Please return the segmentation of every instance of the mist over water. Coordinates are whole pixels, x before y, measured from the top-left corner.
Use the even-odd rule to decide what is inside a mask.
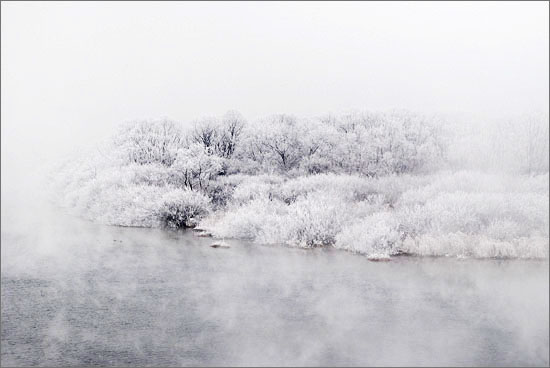
[[[239,3],[98,3],[2,3],[1,133],[1,366],[23,366],[342,365],[548,366],[549,362],[548,159],[548,2],[432,3]],[[413,248],[419,254],[444,254],[461,240],[464,249],[476,249],[452,219],[477,228],[476,209],[500,216],[492,228],[495,243],[485,242],[489,259],[395,256],[388,262],[372,262],[360,254],[328,248],[302,249],[225,238],[230,249],[210,248],[213,239],[199,237],[192,231],[106,226],[72,216],[52,202],[49,189],[57,164],[89,149],[96,154],[97,144],[111,137],[123,122],[168,117],[187,129],[203,116],[219,116],[232,109],[240,110],[249,125],[262,132],[269,114],[286,113],[302,122],[359,111],[390,111],[400,109],[424,114],[443,124],[448,154],[445,173],[431,177],[399,177],[399,181],[381,181],[377,188],[391,193],[394,185],[413,203],[435,198],[436,219],[454,231],[455,237],[433,237]],[[528,260],[519,251],[506,260],[490,258],[497,246],[523,232],[532,236],[520,244]],[[102,215],[110,214],[113,202],[99,202],[105,192],[91,190],[80,202]],[[244,214],[269,230],[274,211],[261,203]],[[249,229],[228,212],[217,230],[222,236]],[[331,176],[304,178],[332,190],[336,185]],[[347,233],[346,245],[363,234],[361,226]],[[262,186],[271,190],[284,189],[281,181]],[[542,175],[531,175],[533,156]],[[89,188],[74,180],[75,193]],[[349,204],[327,194],[345,210]],[[342,197],[352,192],[340,182]],[[113,178],[122,172],[112,165]],[[90,180],[92,190],[102,182]]]
[[[43,221],[30,232],[12,222],[12,226],[2,232],[2,365],[235,365],[548,365],[548,263],[544,261],[461,260],[440,258],[397,257],[391,262],[370,262],[364,257],[338,251],[261,246],[240,241],[229,241],[230,249],[209,248],[211,240],[195,236],[192,231],[171,231],[103,226],[65,216],[51,209],[43,214]]]

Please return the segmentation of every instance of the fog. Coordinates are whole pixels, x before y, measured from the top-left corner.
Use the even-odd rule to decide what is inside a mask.
[[[2,365],[548,365],[548,207],[549,7],[547,2],[388,2],[219,2],[2,2],[1,7],[1,79]],[[230,244],[230,249],[211,249],[212,238],[200,238],[191,230],[152,229],[152,214],[170,189],[177,199],[183,188],[151,183],[157,173],[176,176],[176,169],[97,159],[100,155],[125,156],[133,147],[100,151],[98,144],[120,136],[120,123],[167,118],[190,129],[203,117],[222,117],[228,110],[239,110],[249,127],[243,147],[267,144],[278,134],[288,139],[287,132],[267,117],[286,113],[298,139],[322,138],[330,122],[317,131],[309,128],[326,115],[346,121],[349,112],[405,110],[403,122],[417,114],[442,123],[440,141],[425,133],[432,145],[423,153],[436,169],[400,173],[380,171],[380,177],[334,171],[312,175],[300,166],[277,172],[277,155],[266,157],[251,175],[245,153],[235,160],[235,175],[222,175],[216,184],[232,190],[226,206],[209,212],[202,229]],[[333,162],[365,163],[372,131],[363,126],[363,144],[353,144],[354,132],[333,134]],[[363,255],[378,251],[378,239],[398,235],[403,223],[425,236],[392,254],[390,262],[372,262]],[[324,231],[338,249],[306,243]],[[387,140],[391,146],[418,148],[403,134]],[[394,120],[381,113],[377,128],[393,134]],[[190,148],[181,167],[199,161]],[[450,151],[440,166],[438,149],[444,146]],[[51,184],[57,184],[59,200],[52,203]],[[251,232],[254,242],[234,239]],[[157,135],[159,123],[143,130]],[[211,195],[197,192],[195,197],[210,201]],[[140,125],[128,125],[128,137]],[[62,171],[57,164],[73,159]],[[306,146],[295,151],[298,161]]]
[[[358,109],[376,109],[405,108],[419,111],[470,114],[493,116],[548,110],[548,3],[473,3],[221,3],[18,3],[2,3],[2,189],[16,188],[28,173],[54,157],[61,157],[80,145],[108,136],[118,123],[133,119],[168,117],[186,123],[203,116],[221,114],[230,109],[237,109],[250,120],[274,113],[288,113],[307,116]]]
[[[2,233],[2,242],[14,245],[2,250],[2,366],[21,366],[99,365],[108,366],[267,365],[301,366],[408,365],[538,366],[548,364],[548,263],[539,261],[519,261],[400,258],[390,262],[370,262],[364,257],[339,251],[319,249],[313,250],[262,246],[229,239],[230,249],[214,249],[208,246],[212,241],[187,232],[101,226],[52,213],[30,232]]]

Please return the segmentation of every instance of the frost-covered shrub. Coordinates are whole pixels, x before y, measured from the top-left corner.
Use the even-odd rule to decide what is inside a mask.
[[[404,193],[396,214],[404,241],[403,249],[408,252],[423,255],[445,255],[475,257],[518,257],[522,258],[537,257],[546,257],[548,253],[549,206],[548,193],[526,192],[525,188],[533,187],[531,181],[538,182],[537,178],[511,179],[516,185],[513,192],[509,187],[510,183],[501,176],[487,181],[503,180],[500,186],[481,185],[477,192],[475,187],[456,181],[454,188],[466,189],[470,192],[454,191],[447,177],[442,179],[447,189],[440,187],[434,190],[433,185],[418,189],[416,193]],[[487,192],[492,186],[497,192]],[[460,173],[464,178],[468,173]],[[478,173],[470,173],[475,177]],[[442,184],[435,182],[436,186]],[[532,247],[527,246],[532,243]]]
[[[502,241],[508,239],[513,238],[518,238],[526,234],[523,233],[521,225],[514,221],[507,219],[496,218],[498,219],[491,219],[490,223],[486,228],[484,232],[488,238]]]
[[[398,229],[398,223],[394,215],[388,212],[378,212],[366,217],[360,221],[347,226],[341,229],[336,238],[335,248],[339,249],[343,249],[367,255],[374,258],[385,258],[397,252],[400,240],[400,235]]]
[[[157,212],[159,220],[166,226],[175,228],[194,227],[198,223],[200,219],[207,215],[210,209],[210,202],[209,198],[202,194],[195,191],[180,189],[173,189],[162,195],[161,201]]]
[[[101,192],[97,191],[94,196],[96,200],[90,204],[84,213],[91,217],[92,220],[102,223],[111,225],[126,226],[152,227],[157,226],[158,222],[155,212],[158,205],[158,198],[163,194],[159,187],[143,185],[134,185],[130,184],[123,187],[119,186],[115,186],[108,188],[104,188]]]
[[[526,178],[504,177],[472,172],[447,173],[422,176],[393,176],[374,178],[329,174],[312,175],[282,181],[281,177],[262,178],[243,176],[238,178],[234,195],[227,208],[206,221],[214,236],[243,237],[262,243],[276,243],[302,247],[331,246],[377,257],[384,257],[401,252],[417,254],[487,257],[539,257],[548,253],[548,189],[548,184],[536,177]],[[452,234],[451,239],[435,246],[434,239],[441,239],[447,234]],[[530,241],[537,245],[530,250],[525,247]],[[482,179],[479,188],[474,185],[476,178]]]
[[[493,192],[500,193],[514,191],[521,191],[521,185],[515,178],[504,176],[472,171],[464,171],[452,172],[448,171],[431,175],[426,177],[427,180],[421,185],[417,185],[406,189],[401,198],[401,202],[408,204],[418,203],[423,204],[429,199],[441,194],[457,192],[471,193],[486,192],[486,193]]]
[[[501,232],[505,224],[514,224],[510,231],[510,237],[519,231],[521,235],[533,234],[537,232],[548,234],[548,196],[536,194],[522,194],[472,193],[456,192],[454,193],[443,193],[429,200],[423,205],[417,205],[402,208],[398,216],[404,227],[412,234],[459,232],[472,234],[485,232],[489,226],[494,226],[498,221]]]
[[[457,233],[437,234],[427,234],[414,238],[409,238],[405,239],[401,248],[404,251],[413,254],[424,256],[438,256],[486,258],[548,258],[549,254],[548,237],[544,237],[535,235],[527,237],[515,237],[505,240],[492,238],[486,235],[475,235],[456,232]]]
[[[417,207],[415,211],[408,214],[413,218],[419,218],[418,223],[422,224],[422,228],[414,229],[418,232],[426,231],[431,232],[444,232],[459,231],[469,233],[478,232],[483,225],[481,222],[480,214],[476,207],[476,205],[471,199],[470,195],[461,192],[451,194],[449,193],[444,193],[429,201],[423,206]],[[403,218],[404,222],[408,219]]]
[[[300,196],[295,202],[287,203],[274,196],[268,197],[272,188],[268,188],[265,192],[248,201],[235,202],[224,211],[214,215],[201,223],[201,227],[205,228],[215,236],[245,238],[254,240],[260,243],[271,244],[283,244],[307,248],[322,246],[330,246],[334,244],[336,236],[343,226],[358,217],[363,217],[379,210],[381,206],[364,201],[354,203],[344,201],[332,192],[313,192]]]
[[[276,188],[274,195],[285,202],[289,204],[295,201],[300,197],[306,196],[310,193],[324,193],[331,192],[332,195],[343,200],[349,201],[359,196],[356,193],[363,190],[365,186],[369,186],[370,179],[366,178],[361,178],[357,176],[329,174],[320,174],[316,175],[304,176],[289,180]],[[376,191],[369,191],[369,194],[374,194]]]
[[[330,174],[323,174],[304,176],[289,180],[274,189],[273,195],[287,203],[292,203],[298,198],[314,192],[325,193],[329,193],[343,201],[350,202],[355,202],[366,201],[370,203],[385,204],[389,205],[394,203],[401,194],[406,188],[411,186],[412,181],[409,176],[372,178],[353,175],[340,175],[328,173]]]
[[[98,177],[84,185],[66,194],[63,205],[72,212],[94,221],[108,225],[152,227],[157,225],[157,219],[155,213],[158,203],[158,198],[162,196],[163,191],[160,187],[137,184],[133,184],[128,176],[124,185],[120,185],[120,177],[113,171],[111,175]]]
[[[276,187],[280,186],[284,182],[284,178],[274,175],[259,175],[257,176],[241,176],[240,180],[233,193],[233,202],[237,204],[243,204],[255,199],[264,198],[272,198]]]
[[[133,183],[137,184],[141,184],[159,186],[176,185],[181,179],[176,171],[170,168],[158,163],[139,165],[134,163],[129,165],[124,169],[133,173]]]
[[[332,163],[329,158],[325,156],[315,155],[311,155],[302,159],[300,163],[300,171],[309,174],[317,174],[331,172],[332,170]]]
[[[222,209],[230,203],[233,197],[236,185],[229,180],[218,179],[210,183],[210,184],[205,191],[205,195],[210,199],[214,210]],[[224,175],[220,178],[226,178]]]
[[[220,237],[238,238],[256,240],[262,243],[272,244],[277,243],[283,243],[285,236],[280,234],[286,233],[282,219],[287,214],[288,210],[286,205],[280,201],[263,198],[258,198],[250,201],[243,205],[232,207],[226,211],[215,214],[201,222],[201,228],[206,229],[215,236]]]
[[[346,222],[354,215],[351,208],[346,208],[342,203],[338,197],[325,193],[312,193],[302,197],[288,206],[288,211],[286,218],[287,238],[283,241],[290,245],[298,246],[307,248],[321,246],[334,245],[336,236]]]

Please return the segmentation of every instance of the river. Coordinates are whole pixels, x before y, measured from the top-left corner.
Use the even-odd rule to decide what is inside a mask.
[[[235,240],[226,240],[230,248],[211,248],[212,239],[197,237],[195,232],[104,226],[73,218],[54,210],[13,214],[6,209],[2,221],[1,336],[1,366],[107,365],[119,366],[248,365],[549,365],[549,261],[448,259],[441,258],[397,257],[388,262],[372,262],[360,255],[325,249],[304,250],[279,246],[263,246]]]

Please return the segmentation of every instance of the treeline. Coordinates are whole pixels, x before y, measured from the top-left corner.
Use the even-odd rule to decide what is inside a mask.
[[[444,147],[440,126],[422,116],[404,112],[351,114],[340,116],[329,116],[315,120],[298,119],[289,115],[277,115],[249,125],[238,112],[230,112],[219,118],[210,118],[197,121],[191,129],[186,130],[169,120],[135,122],[124,125],[115,138],[115,145],[120,158],[131,164],[161,166],[171,169],[171,176],[162,178],[172,184],[191,189],[205,189],[217,176],[235,174],[280,174],[292,177],[311,174],[334,173],[355,174],[368,177],[376,177],[389,174],[415,173],[431,169],[441,163],[444,156]]]

